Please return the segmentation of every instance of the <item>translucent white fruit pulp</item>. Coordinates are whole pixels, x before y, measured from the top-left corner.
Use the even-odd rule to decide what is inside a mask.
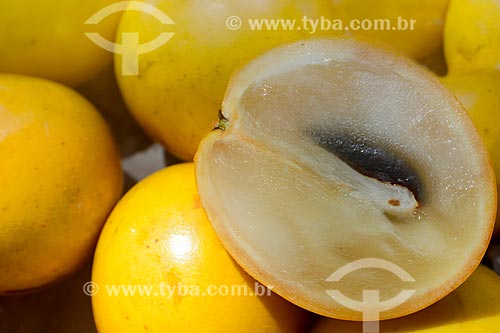
[[[274,286],[274,291],[298,305],[320,314],[341,319],[360,320],[363,314],[338,303],[325,291],[336,289],[352,299],[361,300],[363,290],[379,290],[381,300],[390,299],[404,289],[416,290],[409,300],[380,314],[381,319],[398,317],[418,310],[443,297],[465,280],[479,263],[487,245],[493,227],[496,203],[494,178],[487,154],[473,126],[460,105],[429,73],[399,56],[357,41],[339,39],[304,41],[274,50],[253,61],[234,76],[229,85],[223,105],[226,129],[213,131],[201,144],[196,158],[198,187],[202,203],[213,226],[226,248],[242,267],[262,283]],[[355,139],[389,152],[411,166],[420,179],[421,198],[404,186],[379,181],[358,172],[335,154],[318,145],[313,136],[323,135]],[[392,273],[379,268],[363,268],[349,274],[337,282],[327,281],[328,277],[345,264],[364,258],[384,259],[399,266],[414,278],[415,282],[403,281]]]

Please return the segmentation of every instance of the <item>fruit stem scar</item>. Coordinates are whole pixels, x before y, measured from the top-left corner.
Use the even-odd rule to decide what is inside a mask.
[[[220,130],[225,131],[227,123],[228,123],[229,119],[224,116],[222,109],[219,109],[218,114],[219,121],[213,130]]]

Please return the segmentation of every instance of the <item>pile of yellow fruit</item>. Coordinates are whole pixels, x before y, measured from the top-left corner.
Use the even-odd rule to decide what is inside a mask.
[[[279,332],[285,333],[416,332],[500,332],[500,279],[483,256],[500,231],[500,217],[495,218],[499,185],[493,173],[500,174],[500,0],[254,0],[131,0],[0,1],[0,333]],[[122,169],[122,161],[143,151],[156,141],[175,163],[142,179],[131,179]],[[403,22],[414,29],[354,29],[349,23],[396,24]],[[383,302],[412,286],[416,289],[401,303]],[[374,306],[363,298],[375,289],[382,293]],[[343,29],[332,29],[332,22],[344,22]],[[335,287],[344,298],[332,297]],[[376,309],[378,318],[365,314]]]

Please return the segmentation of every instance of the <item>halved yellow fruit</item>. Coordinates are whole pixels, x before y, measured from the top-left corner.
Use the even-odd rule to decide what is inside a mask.
[[[197,183],[203,207],[225,247],[247,272],[288,300],[313,312],[340,319],[362,320],[363,313],[378,310],[378,303],[360,305],[364,291],[378,290],[381,302],[391,300],[380,314],[380,319],[394,318],[420,310],[448,294],[465,280],[479,264],[492,233],[496,209],[496,193],[494,176],[488,155],[480,138],[462,107],[431,73],[400,56],[355,40],[324,39],[299,42],[276,49],[258,58],[234,75],[227,90],[219,125],[202,143],[196,157]],[[344,297],[332,297],[332,290]],[[346,305],[345,298],[355,300]]]

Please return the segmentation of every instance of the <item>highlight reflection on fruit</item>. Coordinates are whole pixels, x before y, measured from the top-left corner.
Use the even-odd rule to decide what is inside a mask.
[[[276,49],[258,58],[234,75],[226,92],[219,126],[201,144],[196,157],[197,183],[202,203],[213,226],[225,247],[242,267],[260,282],[274,286],[277,293],[294,303],[319,314],[342,319],[359,320],[362,314],[340,305],[324,291],[333,288],[326,280],[335,270],[355,260],[374,257],[392,262],[409,273],[416,281],[410,286],[416,291],[408,301],[380,314],[382,319],[398,317],[420,310],[445,296],[465,280],[477,266],[486,249],[493,228],[496,209],[496,194],[494,176],[487,153],[472,123],[461,106],[433,75],[401,57],[363,43],[350,40],[325,40],[300,42]],[[366,289],[380,289],[381,297],[389,298],[409,286],[388,272],[374,268],[354,272],[334,285],[347,296],[356,299]]]

